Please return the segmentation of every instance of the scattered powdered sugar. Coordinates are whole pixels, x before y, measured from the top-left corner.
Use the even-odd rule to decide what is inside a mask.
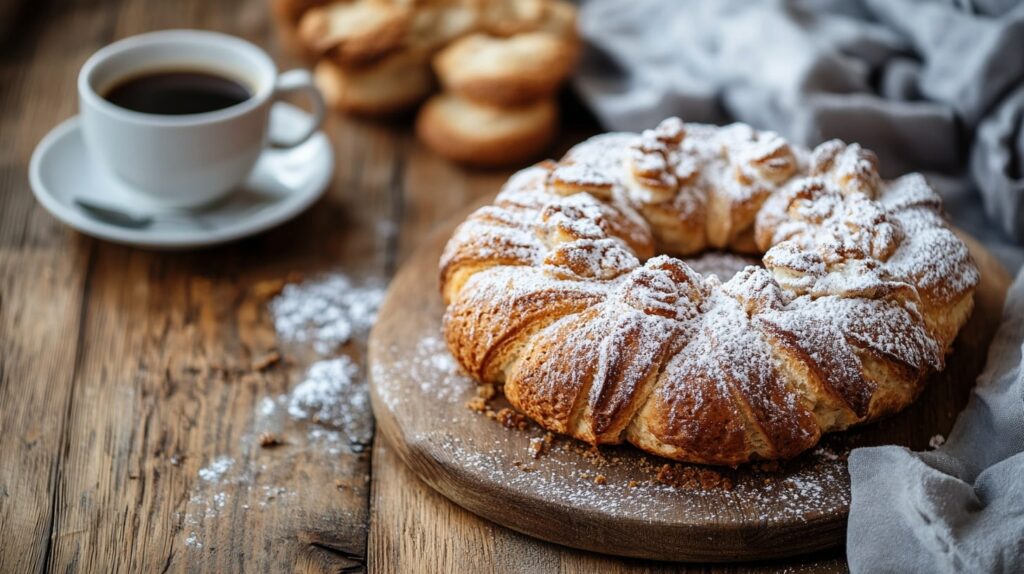
[[[419,340],[412,352],[396,347],[389,348],[394,360],[391,369],[397,369],[409,373],[413,380],[419,381],[419,390],[435,399],[447,402],[464,402],[463,395],[474,388],[476,383],[463,371],[449,351],[440,333],[425,336]],[[401,400],[418,400],[418,398],[406,396],[396,392],[390,392],[392,386],[385,384],[378,384],[376,390],[379,398],[393,410]],[[375,380],[384,381],[392,375],[380,364],[375,364]]]
[[[509,437],[465,439],[444,434],[431,441],[446,452],[446,459],[455,460],[470,472],[523,498],[561,501],[579,510],[595,511],[615,517],[642,518],[651,521],[675,521],[681,513],[721,522],[748,521],[751,516],[737,517],[735,508],[744,508],[754,519],[770,524],[803,521],[824,514],[840,512],[849,506],[850,498],[845,465],[827,462],[819,466],[811,459],[805,467],[765,474],[754,473],[739,480],[731,490],[716,488],[683,488],[651,480],[651,470],[637,461],[645,455],[624,455],[621,460],[602,466],[591,466],[580,460],[584,458],[564,441],[558,441],[542,456],[529,462],[529,438],[510,433]],[[595,480],[596,475],[603,476],[604,480]]]
[[[345,406],[350,405],[357,410],[365,410],[367,403],[366,389],[363,385],[359,385],[353,380],[359,372],[358,366],[347,356],[343,356],[314,363],[307,372],[304,380],[294,387],[290,394],[288,405],[289,414],[298,419],[308,419],[331,426],[339,427],[350,426],[353,415],[352,409]]]
[[[213,460],[208,466],[202,468],[198,471],[198,475],[203,481],[212,482],[219,481],[235,462],[232,458],[225,456],[220,456]]]
[[[291,345],[288,364],[297,381],[285,392],[259,398],[254,406],[251,432],[243,436],[236,456],[218,455],[209,460],[198,472],[198,477],[181,518],[186,547],[200,551],[206,546],[201,538],[203,529],[233,506],[245,511],[265,508],[275,504],[295,504],[299,493],[290,486],[294,461],[299,457],[318,459],[328,485],[330,476],[343,475],[350,464],[341,455],[356,455],[368,446],[372,437],[373,422],[362,361],[366,354],[366,338],[375,318],[384,293],[384,284],[372,281],[358,282],[343,274],[335,273],[288,285],[268,305],[280,343]]]
[[[319,353],[327,355],[355,336],[365,336],[376,319],[378,309],[384,294],[384,286],[374,281],[360,286],[344,274],[330,274],[317,279],[300,283],[286,285],[278,296],[271,302],[270,307],[278,337],[284,342],[309,343]]]

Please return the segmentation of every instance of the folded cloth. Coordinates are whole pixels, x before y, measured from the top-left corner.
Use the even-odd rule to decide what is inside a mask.
[[[990,348],[986,368],[980,376],[967,407],[958,418],[947,440],[936,451],[912,452],[902,447],[889,446],[855,449],[848,460],[853,490],[847,537],[847,554],[851,572],[1024,572],[1024,360],[1024,270],[1013,283],[1004,308],[1002,324]]]
[[[650,127],[666,116],[678,115],[687,120],[716,123],[738,120],[776,131],[798,143],[810,146],[832,138],[859,142],[879,154],[883,175],[892,176],[914,170],[961,177],[971,200],[967,206],[986,213],[998,226],[985,223],[966,230],[980,233],[1012,270],[1024,261],[1024,228],[1024,4],[1003,0],[928,1],[924,0],[717,0],[591,0],[583,4],[579,24],[589,47],[574,80],[578,91],[606,127],[623,131]],[[984,221],[984,217],[960,210],[953,214],[955,223]]]

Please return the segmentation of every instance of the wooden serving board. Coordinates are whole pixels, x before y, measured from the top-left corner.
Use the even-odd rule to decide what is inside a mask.
[[[523,429],[505,427],[493,414],[508,405],[501,396],[490,401],[491,418],[466,406],[476,395],[476,384],[461,372],[446,348],[441,331],[443,308],[437,286],[437,261],[454,226],[466,216],[463,212],[441,229],[411,257],[395,277],[370,340],[369,357],[373,407],[379,430],[409,467],[430,486],[469,511],[507,527],[555,543],[603,553],[664,560],[733,561],[787,557],[842,544],[851,494],[845,456],[854,447],[895,443],[919,450],[928,448],[931,438],[949,432],[984,364],[989,343],[997,327],[1010,277],[990,253],[969,236],[964,238],[982,270],[974,314],[961,333],[944,372],[935,375],[918,401],[896,416],[862,428],[827,436],[819,447],[776,468],[754,465],[712,470],[695,465],[670,465],[671,474],[658,473],[667,461],[628,447],[602,447],[597,455],[570,438],[556,438],[541,456],[534,458],[530,442],[546,434],[532,423]]]

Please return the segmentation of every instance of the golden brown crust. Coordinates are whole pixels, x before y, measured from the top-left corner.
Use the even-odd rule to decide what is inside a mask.
[[[538,155],[551,143],[557,126],[557,106],[553,100],[544,100],[530,105],[513,108],[499,108],[477,104],[450,94],[440,94],[429,99],[420,110],[416,124],[417,135],[432,150],[448,159],[469,165],[484,167],[494,167],[521,164]]]
[[[404,45],[411,20],[411,13],[408,8],[369,0],[358,0],[354,2],[335,3],[309,9],[303,15],[298,25],[298,34],[310,52],[326,56],[340,66],[364,65],[399,49]]]
[[[447,343],[460,363],[481,382],[501,382],[511,403],[543,427],[597,445],[627,441],[646,451],[682,461],[733,465],[752,460],[790,458],[815,445],[822,435],[898,412],[916,398],[929,374],[943,368],[945,355],[972,308],[977,269],[965,247],[942,222],[938,197],[918,175],[882,182],[874,155],[858,146],[829,141],[812,152],[793,148],[776,136],[737,126],[715,128],[669,120],[642,134],[607,134],[576,146],[560,162],[543,162],[512,177],[493,205],[478,210],[455,232],[441,261]],[[715,276],[703,277],[677,258],[650,255],[655,237],[660,251],[691,253],[709,245],[764,252],[763,267],[747,267],[723,284]]]
[[[533,31],[543,24],[547,10],[547,2],[543,0],[473,0],[481,14],[481,27],[486,33],[502,36],[510,36],[516,34]]]
[[[328,59],[321,60],[314,69],[314,78],[328,105],[332,108],[357,115],[374,116],[385,116],[401,113],[412,109],[429,94],[433,87],[433,81],[424,56],[412,50],[403,50],[387,56],[373,66],[341,68]]]
[[[504,38],[477,34],[466,36],[450,44],[435,57],[434,65],[441,83],[447,89],[467,99],[497,106],[517,106],[552,96],[569,74],[574,64],[575,50],[571,42],[549,33],[531,32]]]

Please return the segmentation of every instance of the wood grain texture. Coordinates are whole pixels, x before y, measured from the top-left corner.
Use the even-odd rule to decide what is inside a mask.
[[[427,483],[463,507],[500,524],[543,539],[587,550],[665,560],[730,561],[788,557],[842,545],[850,500],[846,456],[853,447],[890,443],[925,449],[931,436],[948,432],[984,364],[985,351],[998,325],[1009,277],[995,259],[974,239],[965,238],[982,271],[974,314],[962,330],[944,371],[934,374],[920,400],[900,414],[879,423],[828,436],[819,448],[783,465],[779,471],[766,472],[751,464],[725,473],[735,488],[671,489],[653,480],[664,461],[628,447],[607,447],[601,460],[581,455],[578,443],[560,438],[546,455],[530,458],[530,443],[544,436],[540,428],[512,432],[465,407],[475,395],[473,381],[459,371],[444,344],[440,326],[444,309],[439,294],[423,283],[436,272],[437,261],[453,226],[462,218],[457,216],[414,253],[393,281],[370,341],[372,395],[379,433],[390,442],[399,456]],[[491,409],[498,411],[507,404],[501,399]],[[695,471],[699,466],[681,465]]]
[[[307,429],[297,424],[280,429],[287,444],[270,450],[257,447],[257,400],[290,389],[312,359],[277,342],[259,286],[296,272],[310,276],[342,268],[352,276],[386,278],[395,247],[378,231],[396,215],[394,186],[409,135],[401,131],[333,119],[327,127],[335,147],[337,172],[329,193],[311,211],[275,231],[232,245],[190,253],[147,252],[95,241],[66,229],[36,204],[27,186],[27,162],[34,145],[52,126],[74,113],[76,71],[94,50],[118,38],[162,27],[216,28],[273,47],[263,1],[195,2],[146,1],[45,3],[17,11],[25,26],[0,61],[0,125],[5,136],[0,141],[0,426],[5,438],[0,445],[0,571],[343,571],[365,569],[370,461],[369,445],[352,445],[328,456],[304,439]],[[218,457],[229,457],[234,464],[222,482],[208,483],[197,473]],[[289,360],[266,370],[253,367],[259,357],[271,350],[283,351]]]

